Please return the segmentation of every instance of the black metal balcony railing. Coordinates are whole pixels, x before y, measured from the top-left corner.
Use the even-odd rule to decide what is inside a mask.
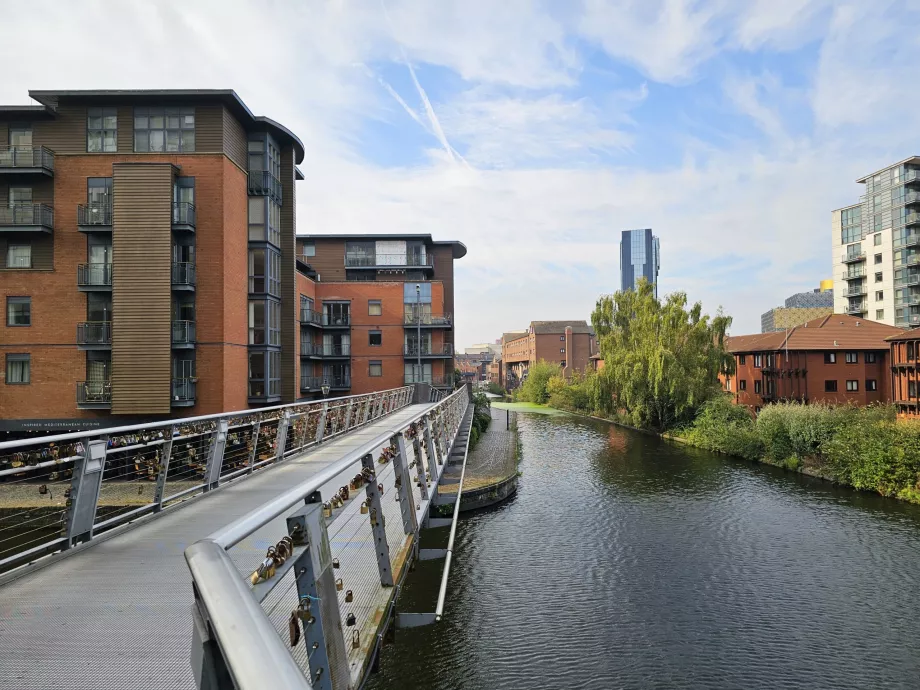
[[[112,286],[112,281],[113,265],[110,263],[87,263],[78,265],[78,274],[77,281],[79,286],[99,287]]]
[[[26,146],[10,146],[0,146],[0,170],[39,170],[45,172],[51,172],[54,168],[54,155],[52,151],[44,147]]]
[[[438,346],[434,346],[423,343],[420,353],[418,345],[412,344],[408,344],[404,345],[404,355],[408,357],[423,356],[453,356],[453,345],[448,343]]]
[[[345,267],[432,267],[432,259],[431,255],[408,252],[399,254],[376,254],[372,255],[362,254],[345,254]]]
[[[90,203],[78,205],[77,210],[77,222],[78,226],[112,226],[112,208],[111,204],[105,203]]]
[[[173,215],[172,220],[173,225],[182,226],[194,228],[196,224],[196,209],[194,204],[189,202],[174,202],[172,212]]]
[[[90,405],[111,404],[112,397],[110,381],[83,381],[76,384],[76,396],[78,405]]]
[[[43,204],[21,203],[16,203],[0,208],[0,227],[19,227],[38,226],[49,230],[53,228],[53,207]]]
[[[82,322],[77,324],[77,345],[111,345],[112,338],[111,321],[103,321],[101,322]]]
[[[252,195],[266,195],[271,197],[281,204],[282,202],[282,188],[280,180],[273,176],[270,171],[260,170],[251,170],[248,174],[248,192]]]
[[[188,378],[176,378],[172,380],[172,403],[183,403],[194,402],[196,397],[196,380]]]
[[[841,261],[844,263],[851,263],[860,261],[864,261],[866,258],[866,254],[863,250],[859,252],[849,252],[842,255]]]
[[[324,385],[328,385],[330,389],[351,388],[350,375],[341,375],[337,376],[301,376],[301,391],[312,391],[321,390]]]
[[[325,343],[320,346],[321,348],[320,355],[326,357],[337,357],[350,356],[350,344],[329,344]]]
[[[322,315],[322,326],[345,327],[350,325],[350,314],[333,314],[325,311]]]
[[[436,375],[414,374],[410,373],[404,375],[404,383],[408,385],[418,383],[425,383],[437,387],[452,385],[452,380],[447,377],[440,375]]]
[[[178,286],[194,286],[196,282],[195,264],[188,262],[173,262],[172,267],[172,284]]]
[[[311,309],[306,309],[302,308],[300,311],[300,320],[302,324],[314,325],[318,326],[322,325],[322,313]]]
[[[187,320],[174,320],[172,323],[172,343],[177,345],[186,344],[194,344],[196,339],[196,322]]]
[[[409,326],[413,325],[434,326],[450,326],[452,322],[451,314],[442,315],[404,313],[404,325]]]

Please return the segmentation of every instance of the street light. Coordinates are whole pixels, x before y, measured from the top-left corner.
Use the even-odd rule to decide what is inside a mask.
[[[321,387],[321,389],[324,399],[325,400],[329,393],[331,389],[331,388],[329,384],[324,382]]]

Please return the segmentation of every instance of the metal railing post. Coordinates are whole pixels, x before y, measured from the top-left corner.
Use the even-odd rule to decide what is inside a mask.
[[[352,416],[354,404],[354,400],[349,400],[346,410],[345,415],[346,413],[345,426],[342,432],[347,432],[352,426]]]
[[[317,444],[321,443],[325,434],[326,420],[328,409],[328,403],[324,402],[321,411],[317,426],[316,437],[316,442]]]
[[[295,546],[308,546],[294,562],[293,571],[302,612],[297,623],[303,627],[305,648],[310,669],[310,682],[314,690],[343,690],[349,687],[349,673],[347,655],[337,594],[330,545],[320,497],[318,492],[307,498],[309,503],[287,518],[288,533]]]
[[[68,548],[79,542],[92,539],[95,515],[97,508],[106,459],[107,435],[99,439],[90,440],[85,444],[84,453],[75,460],[71,489],[71,496],[67,499],[68,507],[67,528],[66,535]]]
[[[393,460],[396,486],[399,496],[401,511],[405,534],[414,534],[418,528],[415,504],[411,488],[411,478],[408,470],[405,445],[405,440],[401,432],[391,438],[391,446],[395,442],[396,452]]]
[[[374,419],[378,419],[382,415],[383,405],[383,394],[379,394],[377,397],[374,414]]]
[[[373,397],[372,395],[366,395],[364,401],[364,411],[362,425],[367,424],[370,414]]]
[[[314,411],[313,407],[307,406],[306,410],[303,414],[304,426],[303,431],[301,435],[300,448],[301,450],[306,446],[307,442],[307,437],[309,429],[310,418]]]
[[[252,438],[252,447],[249,455],[248,466],[248,474],[253,472],[258,451],[259,437],[261,429],[261,416],[253,423]]]
[[[284,457],[287,435],[289,430],[291,418],[291,412],[290,408],[285,408],[278,422],[276,433],[276,449],[275,458],[276,462],[282,460]]]
[[[439,482],[440,477],[438,467],[441,463],[437,453],[435,444],[432,437],[432,430],[431,426],[430,415],[426,415],[424,426],[424,436],[430,476],[435,483]]]
[[[172,449],[174,439],[176,435],[176,424],[169,427],[168,438],[164,439],[164,442],[160,450],[160,458],[154,496],[154,512],[160,512],[162,509],[163,498],[165,493],[166,484]]]
[[[375,548],[380,576],[381,586],[392,587],[394,582],[391,566],[390,553],[386,535],[384,515],[380,494],[377,484],[376,474],[372,474],[371,478],[365,485],[370,522],[375,543]],[[373,454],[367,454],[362,457],[362,468],[375,472]]]
[[[421,498],[424,500],[429,500],[428,481],[429,475],[422,459],[419,432],[420,422],[416,422],[416,434],[412,440],[415,467],[417,471],[418,475]]]
[[[217,487],[219,483],[219,479],[229,428],[229,421],[225,418],[221,418],[217,420],[215,429],[212,436],[212,441],[205,471],[205,484],[204,491],[209,491]]]

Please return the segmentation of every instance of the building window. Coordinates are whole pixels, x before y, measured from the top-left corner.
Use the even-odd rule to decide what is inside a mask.
[[[268,224],[268,240],[270,243],[280,247],[281,237],[281,207],[272,199],[268,199],[268,206],[269,213]]]
[[[195,152],[195,119],[194,108],[157,108],[134,108],[134,144],[135,152]]]
[[[369,363],[369,377],[382,377],[382,361],[378,360],[370,360]]]
[[[913,342],[908,342],[906,348],[906,355],[907,361],[913,361],[915,357],[915,347]]]
[[[352,281],[369,282],[376,281],[377,276],[375,271],[346,269],[346,281]]]
[[[87,152],[115,152],[117,148],[117,112],[115,108],[88,108],[87,113]]]
[[[884,297],[884,291],[876,291],[875,296],[876,301],[882,301]]]
[[[761,407],[756,405],[754,409],[755,415],[758,415],[761,411]]]
[[[280,298],[280,254],[272,248],[251,248],[249,252],[249,293],[266,293]]]
[[[836,363],[836,352],[824,352],[824,364],[832,364]]]
[[[250,241],[266,241],[265,229],[266,223],[265,197],[250,197],[248,201],[248,224],[249,226],[248,237]]]
[[[882,237],[881,233],[876,233],[873,238],[873,242],[874,246],[880,246],[882,242]]]
[[[31,255],[31,244],[26,244],[19,243],[8,245],[6,257],[6,268],[32,268]]]
[[[730,392],[731,390],[731,379],[727,378],[725,382],[725,390]]]
[[[273,300],[250,300],[249,305],[249,345],[280,345],[280,304]]]
[[[382,331],[369,331],[369,346],[382,346]]]
[[[866,387],[866,391],[877,391],[877,380],[873,379],[867,379],[865,383]]]
[[[560,337],[560,341],[564,342],[565,340],[565,335],[561,335]]]
[[[917,381],[908,381],[908,399],[916,399],[917,395]]]
[[[762,355],[758,354],[754,354],[754,367],[757,368],[761,368],[762,366]]]
[[[18,327],[31,325],[31,297],[7,297],[7,326],[16,326]]]
[[[743,354],[738,356],[738,364],[742,366],[746,364],[746,355],[743,355]]]
[[[883,320],[884,318],[884,310],[882,309],[877,309],[876,312],[876,320]]]
[[[858,363],[858,352],[845,352],[845,362],[848,364],[854,364]]]
[[[875,275],[875,282],[878,283],[883,281],[883,273],[881,272],[876,272]]]
[[[865,352],[864,355],[864,363],[868,364],[872,364],[877,363],[877,353],[871,352]]]
[[[738,383],[738,387],[739,391],[745,391],[747,388],[746,383],[747,385],[747,380],[739,380]]]
[[[754,380],[754,393],[759,395],[762,391],[762,381],[758,380]]]
[[[373,316],[382,316],[382,304],[381,300],[368,300],[368,315]]]
[[[846,380],[846,390],[849,392],[854,392],[858,391],[858,380]]]
[[[302,245],[302,255],[306,257],[314,257],[316,253],[315,242],[313,241],[304,241]]]
[[[837,380],[825,380],[824,384],[824,388],[825,392],[837,392]]]
[[[565,348],[560,348],[560,353],[563,354],[565,353]]]
[[[21,385],[30,383],[30,354],[6,354],[6,383],[10,385]]]
[[[879,253],[874,255],[874,263],[877,264],[881,264],[882,262],[882,254]]]

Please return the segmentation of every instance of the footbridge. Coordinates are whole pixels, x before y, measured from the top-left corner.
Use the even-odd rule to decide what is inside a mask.
[[[466,387],[447,395],[420,384],[371,394],[0,444],[0,688],[173,688],[204,689],[318,688],[340,690],[359,687],[373,667],[388,628],[436,623],[443,616],[473,408]],[[425,611],[400,611],[398,593],[408,570],[417,559],[443,559],[444,566],[439,595]],[[441,529],[427,538],[441,548],[420,548],[420,535],[424,529]]]

